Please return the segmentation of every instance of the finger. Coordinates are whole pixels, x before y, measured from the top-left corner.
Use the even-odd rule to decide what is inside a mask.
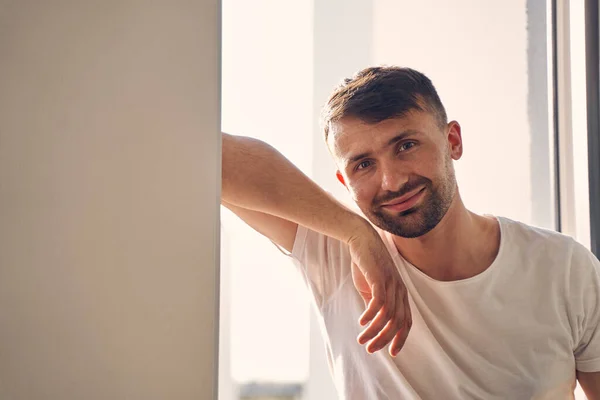
[[[396,305],[395,298],[396,291],[391,288],[386,288],[386,302],[368,328],[359,335],[358,340],[360,344],[364,344],[376,336],[380,331],[384,329],[386,325],[393,317],[395,313],[395,309]]]
[[[369,344],[368,343],[367,349],[370,353],[378,351],[385,347],[395,336],[400,330],[402,326],[404,318],[403,295],[403,291],[398,283],[392,284],[391,283],[392,288],[388,288],[388,292],[393,292],[393,296],[388,296],[388,302],[393,302],[393,311],[389,316],[388,320],[385,326]]]
[[[365,325],[374,318],[384,305],[384,301],[386,297],[386,293],[385,286],[378,282],[372,285],[372,297],[367,308],[361,316],[359,320],[361,325]]]
[[[387,312],[385,307],[383,307],[374,320],[370,324],[358,337],[358,343],[362,345],[366,343],[377,336],[385,327],[390,320],[389,313]]]
[[[409,333],[411,328],[411,322],[407,322],[396,334],[393,339],[391,343],[389,348],[389,352],[392,357],[396,357],[401,350],[405,344]]]
[[[378,351],[384,348],[387,344],[391,342],[398,332],[400,328],[397,321],[391,319],[384,328],[367,346],[367,350],[370,354]]]
[[[407,298],[405,298],[403,307],[404,311],[404,316],[402,329],[396,335],[392,341],[390,348],[390,354],[393,358],[397,355],[404,345],[406,341],[412,326],[412,316],[409,303]]]

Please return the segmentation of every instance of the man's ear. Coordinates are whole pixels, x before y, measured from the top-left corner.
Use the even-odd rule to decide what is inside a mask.
[[[347,186],[346,184],[343,176],[339,170],[336,171],[336,176],[339,182],[347,188]]]
[[[461,128],[458,122],[452,120],[448,125],[448,134],[447,138],[452,159],[456,160],[460,159],[463,153],[463,148],[461,132]]]

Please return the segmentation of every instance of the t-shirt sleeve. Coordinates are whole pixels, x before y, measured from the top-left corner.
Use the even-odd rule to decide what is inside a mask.
[[[583,372],[596,372],[600,370],[600,262],[591,252],[579,243],[575,243],[572,256],[571,271],[570,297],[572,309],[574,313],[573,326],[575,348],[574,353],[576,364],[576,369]]]
[[[301,273],[319,308],[323,306],[351,276],[351,259],[348,247],[345,243],[299,225],[296,236],[291,256]]]

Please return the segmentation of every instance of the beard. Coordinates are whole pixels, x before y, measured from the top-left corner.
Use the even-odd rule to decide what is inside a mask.
[[[388,192],[374,199],[371,208],[365,213],[376,226],[397,236],[408,238],[415,238],[426,234],[436,227],[446,214],[453,200],[456,186],[454,174],[450,173],[445,181],[436,186],[430,179],[420,176],[410,180],[406,183],[402,189],[396,192]],[[420,204],[401,212],[392,212],[384,209],[381,204],[391,201],[420,187],[424,187],[423,192],[424,197]]]

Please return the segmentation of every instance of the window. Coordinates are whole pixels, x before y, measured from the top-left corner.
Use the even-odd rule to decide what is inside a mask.
[[[350,202],[343,187],[334,178],[335,169],[318,126],[318,114],[329,93],[340,80],[369,65],[390,64],[409,66],[427,74],[436,86],[450,118],[460,122],[465,148],[464,157],[455,164],[461,194],[467,207],[479,213],[501,215],[545,228],[558,229],[565,214],[561,207],[556,159],[562,154],[555,146],[555,128],[554,89],[552,8],[557,3],[525,1],[425,0],[418,2],[400,2],[392,0],[360,0],[343,2],[292,0],[286,2],[223,0],[223,132],[257,137],[272,144],[323,187],[344,202]],[[221,357],[226,357],[235,390],[222,400],[237,399],[241,392],[264,389],[264,397],[274,388],[306,400],[336,398],[321,340],[302,282],[288,257],[226,212],[223,219],[225,251],[224,279],[231,284],[222,318],[231,329],[223,343],[230,343]],[[573,99],[571,124],[573,147],[566,152],[586,151],[581,102],[586,83],[576,79],[582,75],[581,24],[573,24],[570,39],[573,58],[569,75]],[[579,172],[587,171],[586,160],[572,153],[573,205],[577,239],[589,242],[589,213],[586,208],[587,182]],[[583,18],[583,8],[572,11],[571,18]],[[581,7],[574,0],[572,8]]]

